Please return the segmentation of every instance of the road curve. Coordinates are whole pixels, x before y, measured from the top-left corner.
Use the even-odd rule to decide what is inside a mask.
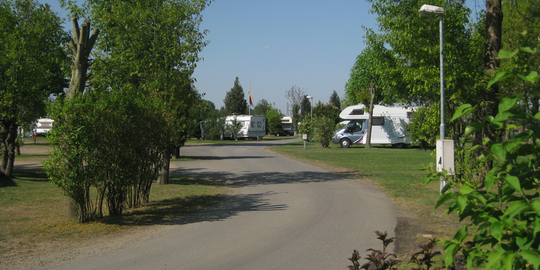
[[[237,192],[228,196],[223,203],[197,214],[179,218],[170,223],[171,228],[164,233],[117,249],[88,257],[76,259],[47,269],[201,269],[326,269],[345,269],[349,264],[348,260],[353,250],[358,249],[364,256],[367,248],[382,248],[373,231],[388,231],[393,237],[396,224],[394,208],[389,198],[381,191],[365,185],[354,179],[345,179],[340,175],[269,152],[263,148],[271,145],[285,143],[292,140],[280,140],[217,145],[191,144],[182,148],[183,154],[199,160],[176,162],[172,173],[214,179],[236,188]],[[298,151],[304,151],[300,145]]]

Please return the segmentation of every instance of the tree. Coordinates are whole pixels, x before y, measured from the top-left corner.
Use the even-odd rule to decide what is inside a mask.
[[[444,37],[445,95],[446,104],[440,104],[439,37],[439,25],[435,16],[428,17],[422,16],[417,12],[424,1],[398,1],[386,0],[376,1],[368,0],[373,4],[372,12],[378,14],[379,28],[382,32],[376,36],[390,50],[394,64],[386,68],[376,69],[380,81],[376,89],[382,88],[385,93],[392,101],[414,106],[438,107],[445,106],[446,116],[451,115],[460,103],[482,103],[485,90],[486,80],[478,78],[484,78],[483,58],[484,54],[484,27],[482,22],[470,22],[470,16],[471,12],[463,0],[437,1],[429,3],[445,7],[444,22]],[[447,116],[445,124],[451,138],[458,138],[463,131],[463,119],[449,123]],[[439,115],[425,115],[433,118],[428,121],[433,123]],[[463,146],[455,146],[459,149]]]
[[[266,115],[266,113],[271,107],[267,100],[263,99],[259,101],[255,107],[254,111],[255,115]]]
[[[294,130],[295,134],[298,129],[298,124],[301,120],[300,108],[303,100],[306,95],[305,91],[300,88],[301,87],[296,86],[292,86],[291,89],[287,90],[285,96],[289,101],[292,108],[292,118]]]
[[[329,103],[334,105],[340,112],[341,110],[341,102],[339,97],[335,89],[330,97]]]
[[[247,104],[243,90],[242,86],[240,84],[239,79],[240,78],[236,77],[234,84],[230,91],[227,92],[224,100],[225,108],[229,114],[244,114],[247,109]]]
[[[275,108],[271,108],[267,111],[266,118],[268,119],[268,123],[269,133],[274,135],[279,134],[283,132],[281,118],[282,120],[283,115],[281,111],[279,109]]]
[[[152,1],[148,0],[133,2],[111,0],[90,2],[90,11],[97,24],[106,34],[97,44],[101,52],[97,54],[94,68],[96,72],[92,82],[97,87],[114,91],[140,91],[150,99],[162,104],[165,109],[163,113],[167,120],[166,125],[154,127],[169,135],[170,143],[162,150],[163,164],[159,183],[167,184],[168,180],[168,165],[170,161],[171,151],[181,146],[187,138],[187,135],[195,124],[193,119],[189,117],[189,110],[198,98],[198,94],[193,86],[192,74],[200,58],[198,54],[208,44],[204,39],[206,32],[198,30],[202,19],[201,13],[210,2],[206,0],[174,0]]]
[[[323,115],[317,115],[314,119],[313,125],[314,127],[314,139],[320,142],[323,148],[328,148],[333,135],[335,130],[335,122],[333,118]],[[332,106],[334,105],[329,105]]]
[[[304,122],[306,120],[311,121],[311,110],[312,106],[311,101],[306,97],[308,96],[304,96],[301,103],[300,107],[301,111],[300,110],[301,117],[300,121]]]
[[[61,20],[51,9],[49,5],[43,5],[31,0],[16,0],[12,1],[2,0],[0,4],[0,131],[2,159],[0,163],[0,171],[9,177],[12,175],[15,156],[17,130],[20,125],[28,124],[40,117],[48,97],[52,94],[60,94],[68,83],[64,78],[64,69],[69,60],[62,48],[62,43],[66,42],[68,37],[62,30]]]
[[[340,110],[332,103],[323,104],[320,100],[313,108],[313,117],[321,117],[323,116],[333,120],[334,121],[333,126],[338,123],[339,123],[339,116]]]

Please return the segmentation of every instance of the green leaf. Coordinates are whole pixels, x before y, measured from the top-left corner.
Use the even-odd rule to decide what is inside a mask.
[[[491,235],[500,242],[503,234],[503,226],[501,222],[499,221],[497,221],[493,223],[491,227]]]
[[[462,186],[459,192],[460,194],[464,195],[469,194],[473,191],[475,190],[470,186],[468,185],[463,185],[465,186]]]
[[[514,97],[512,98],[506,97],[502,98],[500,102],[498,107],[499,109],[499,113],[502,112],[507,111],[511,109],[516,105],[520,98],[520,96],[516,97]]]
[[[491,153],[500,161],[505,161],[506,159],[506,152],[500,143],[498,143],[491,146]]]
[[[458,241],[460,244],[466,238],[468,234],[467,229],[467,225],[463,225],[455,234],[453,239]]]
[[[536,215],[540,215],[540,201],[536,200],[531,202],[531,208],[538,214]]]
[[[485,269],[497,269],[500,267],[493,267],[497,265],[499,265],[503,254],[503,252],[499,251],[491,251],[489,255],[487,261],[487,263]]]
[[[476,124],[472,124],[466,127],[465,131],[463,135],[463,137],[467,137],[471,134],[485,127],[485,124],[479,123],[474,123]]]
[[[488,89],[492,86],[491,85],[501,80],[503,80],[507,78],[511,77],[515,75],[515,72],[500,72],[492,79],[491,79],[486,88]]]
[[[457,196],[453,193],[446,193],[442,195],[437,199],[435,206],[435,210],[437,208],[444,203],[449,200]]]
[[[452,121],[454,120],[470,113],[477,107],[477,105],[473,107],[469,104],[464,104],[460,106],[455,112],[452,119],[450,120]]]
[[[504,211],[504,216],[508,216],[509,218],[513,218],[517,215],[523,212],[530,210],[530,207],[526,201],[519,200],[521,201],[516,201],[512,202],[508,208]]]
[[[517,74],[518,77],[522,79],[531,83],[535,83],[536,82],[538,77],[538,73],[536,71],[532,71],[525,75],[521,74]]]
[[[534,119],[539,120],[540,122],[540,112],[536,114],[535,113]]]
[[[512,252],[510,253],[505,253],[503,257],[502,258],[502,268],[505,269],[513,269],[513,265],[514,259],[516,255],[517,254]]]
[[[512,52],[507,51],[503,49],[502,48],[499,52],[497,59],[501,59],[510,58],[514,56],[518,53],[518,49],[517,49]]]
[[[540,255],[539,253],[527,250],[522,250],[520,253],[521,257],[534,266],[534,269],[539,269],[540,267]]]
[[[498,178],[492,175],[488,175],[485,180],[484,183],[486,187],[486,190],[489,191],[498,180]]]
[[[520,191],[521,193],[521,187],[520,182],[518,177],[510,175],[506,175],[504,178],[506,181],[510,186],[511,187],[517,191]]]

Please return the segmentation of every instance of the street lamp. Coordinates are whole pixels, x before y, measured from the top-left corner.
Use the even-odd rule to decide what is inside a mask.
[[[439,28],[440,36],[440,83],[441,115],[440,136],[440,140],[445,140],[444,107],[444,67],[443,44],[443,22],[444,8],[437,6],[432,5],[424,4],[419,11],[419,13],[425,15],[429,15],[438,14],[440,18]]]
[[[310,106],[311,104],[311,123],[313,119],[312,118],[313,112],[312,114],[313,106],[313,96],[308,96],[310,95],[306,96],[307,99],[311,99]]]
[[[445,115],[444,106],[445,102],[444,93],[444,67],[443,44],[443,22],[444,8],[432,5],[425,4],[420,8],[419,13],[425,15],[439,15],[440,23],[439,22],[440,42],[440,102],[441,110],[440,139],[437,143],[437,170],[442,171],[447,168],[452,174],[454,160],[453,155],[453,141],[445,141]],[[441,194],[446,182],[444,176],[442,176],[440,180],[440,190]]]

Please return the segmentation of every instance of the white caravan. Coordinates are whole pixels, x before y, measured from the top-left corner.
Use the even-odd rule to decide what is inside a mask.
[[[389,144],[395,147],[401,148],[406,145],[410,144],[410,140],[406,128],[414,111],[413,108],[397,107],[388,107],[375,105],[373,109],[373,120],[371,139],[371,144],[380,144],[385,145]],[[352,144],[366,144],[369,117],[369,113],[363,104],[346,107],[340,114],[340,118],[349,122],[345,127],[335,132],[332,139],[333,143],[342,145],[341,147],[347,148]]]
[[[293,121],[291,116],[285,116],[281,118],[282,128],[285,135],[289,135],[290,136],[294,135]]]
[[[227,116],[225,120],[225,129],[224,138],[233,138],[231,133],[230,128],[234,119],[241,125],[241,129],[237,134],[237,138],[245,138],[258,139],[264,137],[266,134],[266,120],[265,116],[253,115],[235,115],[231,116]]]

